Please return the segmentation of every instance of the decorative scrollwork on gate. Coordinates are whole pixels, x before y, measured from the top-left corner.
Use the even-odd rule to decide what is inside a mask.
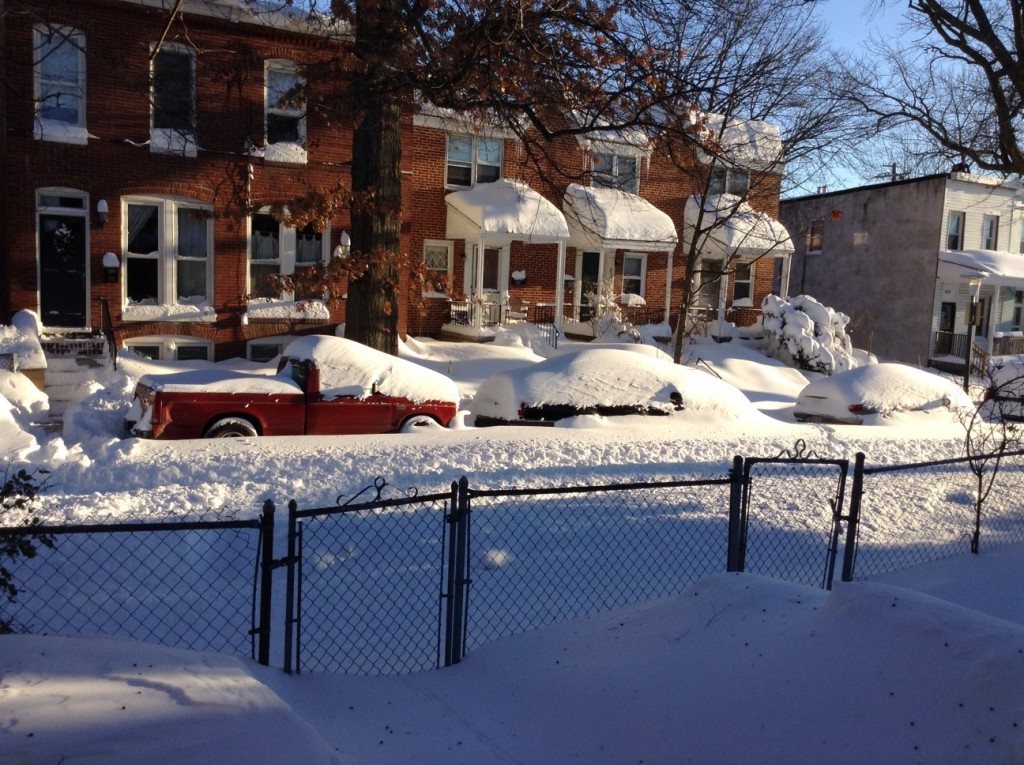
[[[404,498],[415,498],[418,494],[418,489],[414,487],[409,487],[403,490],[394,486],[382,477],[378,476],[374,479],[373,484],[365,487],[343,501],[343,495],[338,495],[336,499],[336,506],[344,507],[355,503],[357,499],[373,491],[373,497],[362,500],[361,504],[379,503],[385,500],[384,492],[389,489]]]
[[[808,448],[805,440],[801,438],[796,441],[792,449],[784,448],[776,455],[775,459],[784,459],[805,460],[820,459],[820,456],[812,449]]]

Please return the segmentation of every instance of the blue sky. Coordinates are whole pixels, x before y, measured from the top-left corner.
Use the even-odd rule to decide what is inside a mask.
[[[876,4],[871,0],[817,0],[819,12],[829,27],[830,37],[835,45],[857,50],[868,37],[872,29],[884,35],[897,35],[901,16],[906,7],[906,0],[888,0],[884,13],[878,12],[872,15],[867,11]]]

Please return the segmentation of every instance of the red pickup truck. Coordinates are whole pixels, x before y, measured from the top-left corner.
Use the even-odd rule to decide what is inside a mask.
[[[397,432],[415,424],[448,426],[458,411],[459,394],[453,381],[440,373],[339,337],[311,336],[296,339],[286,348],[275,375],[216,369],[143,376],[137,384],[132,406],[125,420],[129,434],[145,438],[180,439],[184,438],[295,435],[324,435]]]

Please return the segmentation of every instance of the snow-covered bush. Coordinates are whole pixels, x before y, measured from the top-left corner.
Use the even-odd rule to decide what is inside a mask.
[[[848,316],[823,305],[812,297],[804,295],[792,297],[789,302],[775,295],[769,295],[762,302],[762,315],[760,320],[764,331],[765,352],[770,356],[802,369],[829,375],[859,366],[845,328],[850,320]]]
[[[634,326],[624,318],[621,306],[625,304],[635,304],[623,294],[616,294],[610,280],[604,283],[599,291],[591,292],[586,294],[594,311],[591,321],[595,339],[600,340],[618,341],[627,340],[634,342],[641,342],[642,338]]]

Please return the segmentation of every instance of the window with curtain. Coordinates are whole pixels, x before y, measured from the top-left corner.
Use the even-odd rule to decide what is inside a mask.
[[[446,174],[446,185],[468,187],[478,183],[488,183],[501,179],[503,143],[501,139],[452,134],[447,139]]]
[[[208,207],[173,199],[127,199],[126,204],[125,259],[125,294],[129,304],[148,305],[170,304],[197,305],[209,302],[212,277],[212,210]]]
[[[592,166],[591,185],[600,188],[612,188],[634,193],[638,192],[638,170],[639,158],[635,156],[610,152],[593,152],[591,156]]]
[[[265,111],[266,141],[267,145],[279,143],[293,143],[301,146],[305,146],[305,126],[306,106],[302,92],[305,82],[295,64],[289,61],[267,61],[265,72]]]
[[[622,292],[627,294],[644,295],[644,283],[645,259],[643,255],[638,255],[626,254],[623,259]]]
[[[325,247],[329,239],[326,230],[318,231],[312,223],[298,229],[286,226],[271,215],[268,208],[250,217],[249,266],[249,293],[252,297],[294,299],[295,295],[280,295],[274,290],[270,277],[277,275],[289,275],[295,273],[296,269],[307,268],[324,261],[326,257]],[[306,295],[301,297],[305,298],[318,296]]]

